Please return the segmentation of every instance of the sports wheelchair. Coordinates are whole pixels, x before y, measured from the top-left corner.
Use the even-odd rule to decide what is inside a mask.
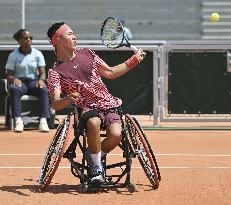
[[[91,186],[90,179],[87,174],[88,170],[86,155],[87,142],[86,135],[86,129],[79,129],[79,119],[77,109],[75,107],[73,112],[64,118],[62,122],[58,126],[54,137],[50,143],[44,158],[40,171],[39,182],[41,190],[46,190],[48,187],[57,169],[62,158],[67,158],[71,165],[71,173],[80,180],[80,184],[78,187],[78,191],[84,193],[93,190],[103,188],[126,188],[130,193],[136,191],[135,185],[131,183],[131,177],[130,175],[132,162],[132,158],[138,157],[139,162],[154,190],[157,189],[161,180],[160,173],[156,159],[152,149],[141,127],[136,119],[128,114],[123,114],[121,110],[120,111],[122,126],[122,140],[118,146],[122,151],[122,162],[110,163],[107,161],[108,155],[101,160],[104,167],[105,182],[95,187]],[[74,136],[72,141],[66,150],[67,142],[71,134],[72,126],[74,129]],[[114,170],[114,168],[120,168],[121,174],[114,174],[109,170]],[[79,149],[82,154],[76,157],[76,153]],[[101,134],[101,137],[106,137],[106,134]]]

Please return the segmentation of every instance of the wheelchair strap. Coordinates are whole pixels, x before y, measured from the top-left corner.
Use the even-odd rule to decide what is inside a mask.
[[[82,130],[87,128],[87,122],[90,118],[97,117],[101,119],[101,123],[102,121],[102,120],[99,113],[95,110],[90,110],[86,112],[80,117],[79,124],[79,129]]]

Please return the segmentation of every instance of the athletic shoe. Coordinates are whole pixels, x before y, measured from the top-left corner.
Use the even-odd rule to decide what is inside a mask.
[[[44,132],[49,132],[50,130],[48,126],[47,122],[40,122],[39,127],[39,131]]]
[[[90,183],[94,185],[98,185],[102,184],[105,180],[104,174],[104,170],[102,166],[102,168],[98,167],[100,166],[94,165],[92,160],[91,155],[88,149],[86,149],[86,158],[88,166],[88,175],[90,178]]]
[[[15,124],[15,132],[23,132],[24,128],[24,126],[23,121],[16,121]]]
[[[93,170],[91,170],[91,184],[94,185],[98,185],[102,184],[105,180],[104,174],[104,170],[103,167],[101,168],[97,166],[94,166]]]

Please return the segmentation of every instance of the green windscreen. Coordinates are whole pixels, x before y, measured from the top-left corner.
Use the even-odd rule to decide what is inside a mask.
[[[149,114],[153,109],[153,52],[146,52],[147,54],[144,60],[135,68],[124,75],[118,78],[111,80],[103,79],[109,90],[113,95],[122,99],[123,103],[122,109],[123,107],[124,112],[132,114]],[[135,53],[131,51],[101,51],[96,53],[110,66],[114,66],[119,64],[123,62],[132,56]]]
[[[227,114],[231,113],[231,75],[227,71],[227,59],[226,52],[170,52],[168,55],[169,64],[168,62],[168,113],[181,114]]]

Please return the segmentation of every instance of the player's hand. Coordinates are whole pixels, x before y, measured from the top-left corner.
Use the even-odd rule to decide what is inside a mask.
[[[15,77],[13,84],[16,86],[21,87],[22,83],[22,81],[20,79],[16,78]]]
[[[140,62],[143,60],[146,55],[146,54],[141,48],[137,50],[139,51],[135,54]]]
[[[70,104],[76,100],[79,96],[80,95],[76,92],[74,93],[72,93],[66,96],[66,98],[69,102]]]

